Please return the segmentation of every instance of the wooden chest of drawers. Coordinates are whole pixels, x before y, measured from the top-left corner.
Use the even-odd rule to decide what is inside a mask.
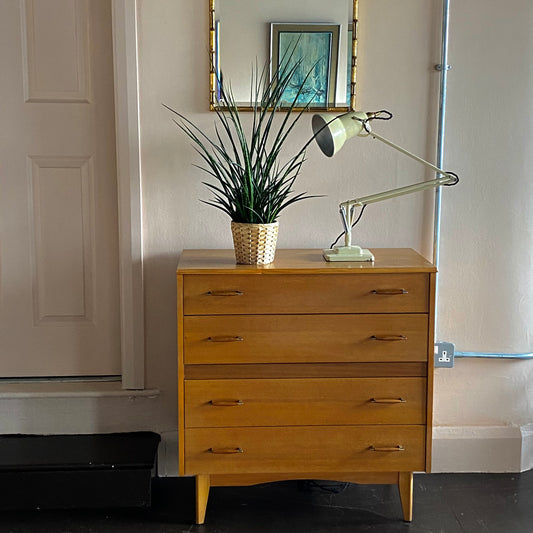
[[[284,479],[322,479],[368,483],[391,483],[399,485],[404,520],[412,519],[412,472],[430,470],[433,372],[433,340],[435,267],[410,249],[376,249],[374,263],[325,263],[319,250],[277,250],[274,264],[263,266],[236,265],[232,250],[184,250],[177,272],[178,292],[179,449],[180,474],[196,476],[197,523],[203,523],[210,486],[251,484]]]

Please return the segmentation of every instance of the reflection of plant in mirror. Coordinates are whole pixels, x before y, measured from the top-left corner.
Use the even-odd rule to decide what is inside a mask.
[[[304,193],[294,193],[293,186],[305,159],[305,151],[312,138],[283,164],[279,160],[285,142],[313,98],[313,93],[302,108],[292,112],[301,105],[301,95],[310,73],[301,80],[288,107],[281,108],[285,92],[292,82],[301,65],[301,60],[290,64],[286,60],[277,73],[269,82],[269,63],[261,71],[256,67],[252,73],[251,92],[252,125],[251,133],[247,136],[230,86],[220,79],[220,98],[215,105],[216,119],[214,140],[205,134],[184,115],[167,106],[180,119],[175,121],[180,128],[193,142],[205,165],[199,167],[213,178],[215,182],[203,182],[213,194],[213,199],[203,202],[227,213],[233,222],[256,223],[274,223],[283,209],[298,201],[314,197]]]

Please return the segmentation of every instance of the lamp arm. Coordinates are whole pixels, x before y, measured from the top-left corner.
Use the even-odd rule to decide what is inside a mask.
[[[435,179],[406,186],[358,198],[341,203],[339,207],[346,209],[352,206],[362,206],[393,198],[400,196],[443,185],[453,185],[459,181],[457,177],[451,174],[443,172],[444,176]]]
[[[423,164],[437,173],[443,176],[449,176],[451,175],[433,164],[414,154],[410,152],[404,148],[400,146],[380,135],[371,130],[368,131],[368,135],[375,139],[379,140],[384,143],[400,152],[414,160]],[[457,176],[453,176],[453,180],[455,180]]]
[[[447,172],[380,135],[367,128],[366,135],[378,140],[416,161],[421,163],[441,176],[435,179],[406,186],[343,202],[340,205],[341,210],[354,206],[361,206],[385,200],[431,188],[438,187],[442,185],[455,185],[460,179],[453,173]]]

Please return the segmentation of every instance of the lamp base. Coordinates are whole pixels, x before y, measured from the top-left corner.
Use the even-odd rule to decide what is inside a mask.
[[[367,262],[374,261],[374,256],[368,249],[364,249],[358,246],[341,246],[331,249],[327,249],[323,250],[323,256],[326,261],[346,261]]]

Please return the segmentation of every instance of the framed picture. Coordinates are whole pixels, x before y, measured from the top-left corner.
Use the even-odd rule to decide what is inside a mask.
[[[288,62],[289,67],[301,60],[300,66],[294,76],[294,86],[286,89],[286,101],[291,104],[305,78],[309,73],[308,78],[301,93],[298,97],[297,104],[306,105],[310,102],[310,107],[327,107],[335,105],[339,48],[339,41],[340,25],[334,24],[296,23],[271,23],[271,77],[281,67],[283,62]]]

